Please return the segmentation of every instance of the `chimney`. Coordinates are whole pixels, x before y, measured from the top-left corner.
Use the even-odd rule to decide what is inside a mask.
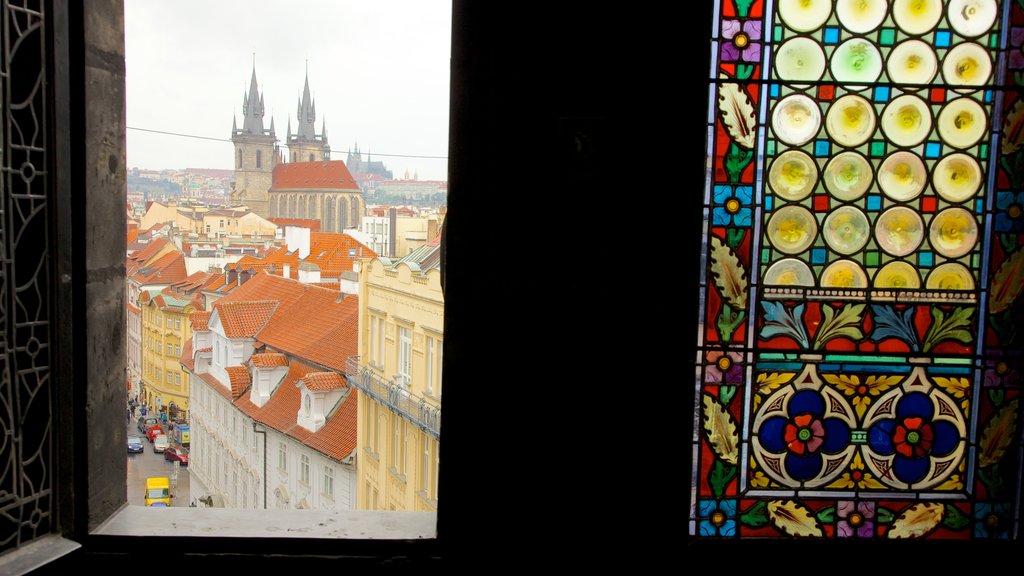
[[[285,237],[288,251],[293,252],[298,250],[299,259],[304,259],[309,256],[310,246],[310,229],[296,226],[287,226],[285,233]]]
[[[438,223],[436,217],[434,218],[429,218],[427,222],[427,240],[428,242],[434,239],[437,235],[438,229],[437,231]]]

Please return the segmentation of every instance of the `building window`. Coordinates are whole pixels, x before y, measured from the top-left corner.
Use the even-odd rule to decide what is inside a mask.
[[[309,456],[306,454],[300,454],[300,482],[307,485],[309,484],[310,460]]]
[[[435,441],[434,459],[433,466],[433,482],[431,494],[431,500],[437,500],[439,480],[439,458],[440,446],[439,442]]]
[[[438,347],[436,365],[437,363],[436,395],[440,399],[442,395],[443,373],[443,340],[438,340],[437,347]]]
[[[380,413],[380,404],[375,401],[371,401],[373,405],[374,418],[373,419],[373,451],[376,455],[380,453],[380,421],[382,417]]]
[[[378,325],[377,336],[377,350],[378,354],[377,363],[383,370],[386,360],[386,354],[384,346],[385,320],[381,316],[377,320]]]
[[[174,347],[174,351],[173,353],[175,357],[180,357],[181,355],[181,350],[180,345],[175,345]]]
[[[239,148],[237,151],[237,160],[236,165],[237,163],[237,168],[241,168],[242,166],[242,150]]]
[[[430,469],[430,437],[425,434],[421,434],[422,442],[421,467],[420,474],[420,490],[425,493],[427,493],[429,489]]]
[[[243,473],[242,480],[241,492],[242,498],[242,508],[249,508],[249,494],[248,479],[247,475]]]
[[[174,329],[176,330],[180,330],[181,326],[181,320],[179,319],[175,319],[174,322]]]
[[[426,390],[428,394],[433,394],[435,361],[434,357],[435,351],[435,339],[431,336],[427,335],[426,338],[426,352],[425,356],[426,366],[425,374],[426,378]]]
[[[166,346],[166,354],[170,355],[172,352],[173,348],[171,343],[167,343]]]
[[[166,318],[166,322],[165,324],[166,328],[171,328],[172,326],[172,319],[168,317]]]
[[[171,384],[173,381],[173,376],[171,372],[167,372],[166,376],[166,380],[167,384]]]
[[[324,468],[323,483],[323,494],[330,499],[334,499],[334,485],[335,471],[333,467],[325,466]]]
[[[390,451],[390,464],[394,469],[400,473],[398,469],[399,463],[398,464],[400,440],[400,419],[396,412],[391,412],[391,417],[390,417],[392,433],[392,445]]]
[[[256,150],[256,168],[261,168],[262,166],[262,155],[260,150]]]
[[[377,336],[378,326],[376,317],[370,315],[369,319],[370,331],[370,352],[369,359],[371,364],[378,365],[379,351],[377,345]]]
[[[409,385],[411,381],[411,364],[412,348],[411,331],[408,327],[398,326],[399,334],[398,363],[397,371],[402,380],[401,384],[405,386]]]
[[[408,423],[403,419],[401,419],[401,453],[399,463],[399,473],[404,476],[406,474],[407,466],[408,433]]]
[[[311,162],[315,161],[315,155],[311,153],[310,155],[309,153],[309,161]]]
[[[160,381],[162,377],[162,372],[159,368],[155,368],[156,378],[157,381]]]
[[[279,442],[279,449],[278,468],[283,472],[287,472],[287,445],[283,442]]]
[[[181,383],[181,374],[176,372],[174,375],[174,380],[176,385],[180,385]]]

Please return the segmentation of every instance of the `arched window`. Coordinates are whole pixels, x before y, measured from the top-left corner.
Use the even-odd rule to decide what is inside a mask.
[[[241,168],[242,166],[242,149],[238,147],[237,152],[237,168]]]
[[[310,155],[309,153],[309,161],[311,162],[315,161],[315,156],[312,152]]]
[[[323,227],[325,232],[335,232],[335,215],[334,196],[325,196],[323,200],[322,215],[323,213]]]
[[[297,197],[292,193],[289,197],[289,206],[288,217],[293,218],[297,217]]]
[[[1016,3],[979,2],[971,11],[944,10],[942,2],[922,3],[922,13],[912,13],[898,2],[814,3],[721,0],[713,27],[707,177],[698,372],[699,438],[695,440],[690,531],[695,537],[913,537],[969,539],[1013,534],[1015,505],[995,502],[1019,502],[1019,438],[998,437],[1019,415],[1019,401],[1008,380],[1007,351],[1016,347],[1010,317],[1022,288],[1017,275],[1023,269],[1020,144],[1012,129],[1024,118],[1022,95],[998,88],[1018,82],[1004,64],[1008,26],[1024,13]],[[992,474],[1010,464],[1010,475]]]
[[[261,151],[257,149],[256,154],[256,168],[261,168],[262,164],[262,158]]]
[[[303,194],[298,201],[298,212],[296,217],[301,218],[307,218],[306,212],[306,208],[307,200],[306,195]]]
[[[338,206],[338,211],[337,232],[342,232],[347,226],[347,203],[344,197],[340,197],[337,202]]]

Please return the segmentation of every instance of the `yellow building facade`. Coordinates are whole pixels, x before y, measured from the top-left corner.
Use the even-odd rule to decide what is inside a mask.
[[[437,246],[427,246],[398,261],[380,258],[360,263],[359,357],[349,359],[347,371],[349,383],[359,388],[357,455],[357,508],[371,510],[436,511],[440,448],[438,439],[441,403],[444,305],[437,262]]]
[[[181,368],[180,359],[183,345],[191,336],[191,326],[187,316],[198,309],[194,301],[174,297],[157,290],[143,292],[140,298],[142,321],[142,402],[151,413],[157,414],[163,410],[170,410],[169,417],[187,418],[189,406],[189,374]]]

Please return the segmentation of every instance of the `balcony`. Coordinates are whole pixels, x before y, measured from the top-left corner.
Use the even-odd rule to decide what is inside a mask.
[[[382,377],[366,367],[359,365],[359,356],[351,356],[346,361],[346,375],[348,382],[360,391],[386,406],[406,419],[414,423],[435,439],[439,439],[440,417],[441,407],[432,401],[410,392],[404,387]]]

